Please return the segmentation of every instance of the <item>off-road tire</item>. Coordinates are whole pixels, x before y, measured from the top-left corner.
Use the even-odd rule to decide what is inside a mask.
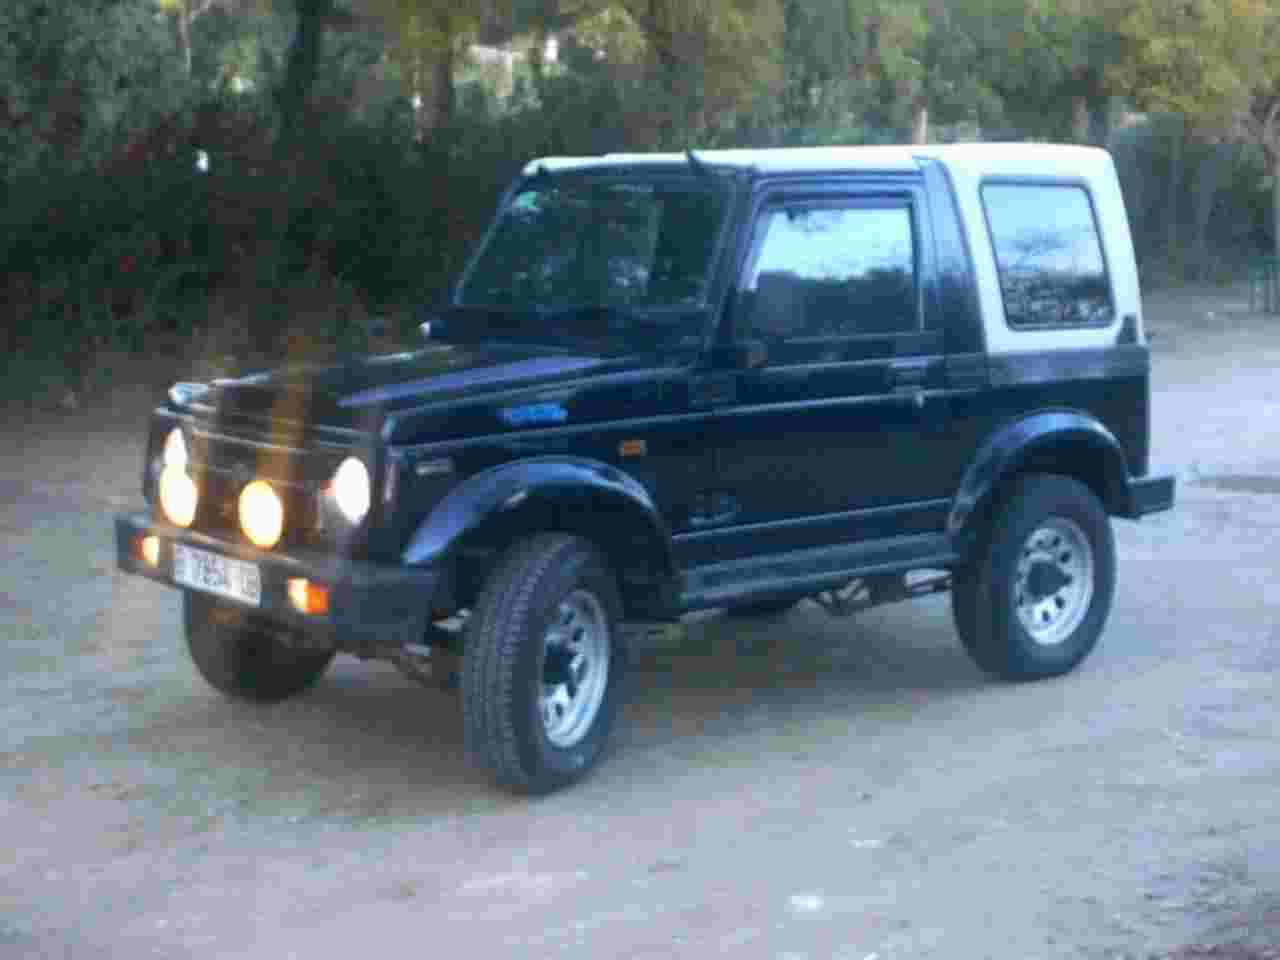
[[[521,794],[545,794],[569,785],[583,777],[599,759],[607,744],[620,697],[619,692],[625,664],[619,629],[621,607],[616,580],[599,550],[581,538],[560,534],[541,534],[512,546],[488,578],[468,620],[463,654],[462,697],[465,745],[470,758],[502,787]],[[575,591],[587,591],[597,599],[605,614],[610,649],[605,694],[586,733],[568,748],[550,741],[538,705],[546,661],[544,638],[562,601]]]
[[[246,612],[203,595],[185,591],[183,595],[184,626],[189,653],[203,679],[223,694],[242,700],[261,702],[276,702],[295,696],[313,685],[323,675],[336,653],[332,650],[315,650],[291,647],[282,641],[276,628],[269,628]]]
[[[955,573],[952,589],[952,614],[957,633],[966,651],[985,673],[1005,681],[1031,681],[1062,675],[1074,669],[1096,646],[1110,613],[1116,582],[1116,552],[1113,532],[1103,505],[1089,488],[1073,478],[1055,475],[1031,475],[1020,479],[994,511],[991,524],[976,543],[971,564]],[[1013,593],[1019,557],[1031,536],[1049,519],[1058,517],[1069,521],[1085,534],[1091,554],[1092,593],[1080,623],[1059,642],[1049,645],[1036,643],[1017,615]]]

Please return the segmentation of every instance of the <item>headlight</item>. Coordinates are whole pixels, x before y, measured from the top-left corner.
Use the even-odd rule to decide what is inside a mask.
[[[173,428],[165,438],[159,465],[158,494],[161,508],[169,520],[177,526],[188,527],[193,523],[197,509],[199,496],[196,484],[187,472],[189,459],[185,438],[181,428]]]
[[[198,491],[195,483],[186,472],[184,467],[170,462],[162,468],[159,480],[159,501],[165,514],[171,522],[180,527],[189,527],[194,520],[198,502]]]
[[[256,480],[243,487],[238,504],[241,528],[247,538],[256,546],[263,549],[270,549],[281,539],[284,523],[284,508],[280,497],[266,481]]]
[[[325,495],[337,508],[347,522],[352,525],[359,523],[369,511],[371,503],[371,483],[368,470],[363,461],[356,457],[348,457],[338,467],[325,490]]]
[[[179,428],[174,428],[167,436],[163,445],[162,460],[163,466],[174,466],[184,471],[188,463],[188,453],[183,431]]]

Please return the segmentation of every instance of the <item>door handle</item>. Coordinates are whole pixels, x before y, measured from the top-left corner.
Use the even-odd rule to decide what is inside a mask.
[[[918,410],[923,409],[925,404],[925,389],[930,363],[927,359],[892,362],[889,366],[887,375],[890,387],[894,394],[910,400]]]

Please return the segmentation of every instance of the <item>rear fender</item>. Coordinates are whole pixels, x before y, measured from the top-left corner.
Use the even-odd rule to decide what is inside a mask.
[[[1003,483],[1022,472],[1050,472],[1075,477],[1093,489],[1109,513],[1123,515],[1128,509],[1128,470],[1123,450],[1113,433],[1097,419],[1081,412],[1052,410],[1039,412],[1004,425],[982,447],[965,473],[948,517],[947,533],[964,540],[969,539]]]

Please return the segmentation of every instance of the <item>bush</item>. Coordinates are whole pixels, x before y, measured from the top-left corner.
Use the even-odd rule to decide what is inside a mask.
[[[291,329],[290,290],[323,282],[342,299],[359,303],[358,314],[441,297],[492,213],[500,189],[520,165],[509,137],[531,137],[532,124],[517,122],[497,136],[494,122],[463,124],[427,143],[416,143],[405,119],[389,116],[374,126],[342,115],[309,117],[301,135],[283,150],[272,135],[271,124],[251,103],[230,98],[209,101],[145,132],[107,161],[102,172],[68,169],[15,176],[0,197],[0,292],[9,306],[5,353],[24,364],[50,368],[51,382],[83,377],[86,357],[103,348],[139,348],[158,334],[190,335],[210,294],[218,290],[254,291],[262,306],[253,320],[252,340],[260,354],[283,350]],[[355,345],[360,336],[338,329],[325,336]],[[207,157],[207,171],[196,167],[199,156]]]

